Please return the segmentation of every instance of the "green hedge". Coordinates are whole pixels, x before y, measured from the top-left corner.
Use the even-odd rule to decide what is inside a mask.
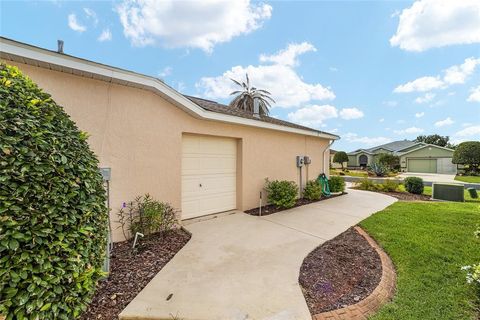
[[[0,313],[11,319],[71,319],[77,317],[86,306],[93,292],[96,282],[102,275],[101,270],[105,254],[108,216],[105,204],[106,197],[96,157],[88,147],[86,134],[80,131],[66,113],[45,93],[15,67],[8,66],[2,63],[0,69]]]
[[[424,188],[423,179],[419,177],[407,177],[404,181],[405,188],[409,193],[416,194],[422,194],[424,190]]]
[[[345,182],[343,178],[338,176],[330,176],[330,179],[328,180],[329,188],[330,192],[344,192],[345,188]]]
[[[267,197],[269,203],[281,208],[289,208],[293,207],[296,203],[298,192],[298,188],[295,182],[291,181],[282,180],[278,180],[270,181],[266,178],[265,189],[267,192]]]

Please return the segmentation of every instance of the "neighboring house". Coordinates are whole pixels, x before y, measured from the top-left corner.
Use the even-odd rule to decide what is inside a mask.
[[[349,160],[348,167],[366,167],[371,165],[379,154],[386,153],[393,154],[400,157],[400,163],[401,171],[406,172],[431,173],[436,173],[455,174],[457,169],[456,165],[452,163],[452,159],[454,150],[447,148],[421,142],[417,142],[406,140],[401,140],[374,147],[367,149],[359,149],[352,152],[348,153]]]
[[[133,200],[136,196],[149,193],[158,200],[167,201],[180,210],[180,219],[186,219],[231,210],[244,210],[259,206],[259,192],[263,189],[265,178],[293,180],[299,183],[301,173],[303,181],[316,178],[322,172],[328,173],[330,143],[340,138],[335,135],[273,118],[249,114],[212,101],[183,95],[156,78],[124,70],[6,39],[0,38],[0,56],[3,62],[16,66],[53,97],[55,101],[65,109],[81,130],[90,133],[89,144],[99,158],[101,168],[111,168],[109,187],[114,242],[124,239],[116,224],[118,210],[123,202]],[[300,170],[296,165],[296,156],[310,156],[311,162],[307,169]]]
[[[336,150],[330,149],[330,168],[338,169],[343,167],[342,166],[340,163],[338,163],[333,162],[334,155],[338,152]],[[348,164],[347,162],[344,162],[344,168],[347,168]]]

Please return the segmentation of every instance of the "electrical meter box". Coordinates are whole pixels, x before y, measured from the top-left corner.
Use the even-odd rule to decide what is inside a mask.
[[[307,165],[311,164],[311,158],[308,156],[304,156],[304,164]]]
[[[302,167],[304,164],[304,157],[302,156],[297,156],[296,159],[296,163],[297,167]]]

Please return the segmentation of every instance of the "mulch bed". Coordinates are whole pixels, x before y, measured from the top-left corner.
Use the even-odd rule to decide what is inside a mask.
[[[332,194],[332,195],[328,197],[322,196],[322,198],[318,200],[310,200],[302,198],[297,200],[296,204],[292,207],[287,209],[283,208],[280,208],[276,206],[271,204],[263,206],[262,207],[261,215],[264,216],[272,214],[278,212],[301,206],[321,201],[341,196],[346,194],[348,193],[344,192],[340,194]],[[259,216],[260,211],[258,206],[257,208],[255,208],[244,211],[246,213],[255,216]]]
[[[431,201],[431,196],[426,195],[422,194],[413,194],[406,192],[377,192],[387,195],[389,195],[403,201]]]
[[[393,192],[386,192],[370,190],[365,190],[368,191],[375,192],[391,196],[404,201],[432,201],[431,196],[422,194],[413,194],[406,192],[401,192],[397,191]],[[353,188],[353,189],[362,190],[362,189],[357,188]]]
[[[365,298],[373,292],[380,282],[382,273],[381,261],[379,255],[359,233],[351,228],[340,235],[316,248],[304,259],[300,271],[299,281],[308,306],[312,315],[333,310],[357,303]]]
[[[136,254],[132,253],[132,241],[126,241],[114,244],[112,255],[110,262],[110,273],[108,278],[99,282],[96,291],[90,304],[86,312],[79,318],[83,320],[100,319],[118,319],[119,314],[149,282],[173,257],[189,240],[191,236],[187,232],[182,229],[168,231],[163,237],[159,234],[154,234],[141,239]]]

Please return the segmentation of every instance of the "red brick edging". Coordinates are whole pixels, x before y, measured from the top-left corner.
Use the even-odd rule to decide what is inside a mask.
[[[385,303],[392,298],[395,292],[396,276],[394,266],[391,260],[385,252],[380,247],[364,230],[357,226],[356,225],[355,230],[366,239],[369,244],[375,249],[381,259],[382,267],[382,274],[380,282],[373,292],[363,300],[355,304],[342,308],[326,312],[323,312],[312,316],[312,320],[356,320],[365,319],[374,313]]]

